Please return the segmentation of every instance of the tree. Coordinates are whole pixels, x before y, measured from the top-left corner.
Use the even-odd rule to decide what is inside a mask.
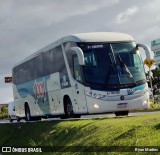
[[[156,68],[151,70],[151,71],[153,74],[153,82],[152,80],[153,85],[154,85],[159,87],[160,85],[160,63]]]

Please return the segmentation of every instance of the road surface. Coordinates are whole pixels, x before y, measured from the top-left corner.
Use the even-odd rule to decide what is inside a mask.
[[[78,119],[85,119],[100,118],[114,118],[116,117],[115,114],[100,114],[98,115],[88,115],[80,116],[82,117]],[[151,112],[131,112],[129,113],[129,117],[143,115],[145,115],[148,114],[146,115],[151,114],[160,114],[160,111],[153,111]],[[53,121],[62,120],[62,121],[67,119],[63,119],[63,120],[59,118],[49,118],[47,119],[43,119],[40,121]],[[9,120],[0,120],[0,124],[3,124],[10,123]],[[15,120],[11,123],[17,123],[17,121]],[[20,122],[24,122],[25,124],[25,120],[21,120]],[[71,119],[69,120],[73,120],[75,119]],[[33,121],[31,122],[35,122],[37,121]],[[123,116],[126,117],[128,116]],[[77,121],[77,118],[76,119]]]

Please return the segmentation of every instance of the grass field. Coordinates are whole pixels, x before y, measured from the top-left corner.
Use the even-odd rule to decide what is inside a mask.
[[[131,117],[105,118],[98,119],[76,120],[55,121],[35,122],[22,123],[8,124],[0,124],[0,146],[53,146],[51,147],[58,146],[81,146],[76,150],[81,152],[71,152],[74,154],[82,154],[81,151],[87,151],[87,147],[83,147],[86,146],[130,146],[160,146],[160,114],[150,114],[152,115],[147,115]],[[127,154],[132,154],[136,152],[124,153]],[[115,154],[110,152],[107,154]],[[125,154],[123,153],[115,153],[118,154]],[[153,155],[157,153],[152,152]],[[91,154],[97,154],[95,153],[90,153]],[[67,154],[71,154],[71,153],[64,153]]]

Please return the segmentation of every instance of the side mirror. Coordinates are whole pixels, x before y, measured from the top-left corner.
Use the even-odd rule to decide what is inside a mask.
[[[144,49],[145,51],[147,60],[151,60],[152,59],[151,56],[151,51],[149,47],[143,44],[137,44],[136,48],[137,46],[137,48],[140,47]]]
[[[82,49],[78,47],[72,47],[71,50],[75,51],[78,57],[79,64],[81,65],[85,65],[84,56]]]

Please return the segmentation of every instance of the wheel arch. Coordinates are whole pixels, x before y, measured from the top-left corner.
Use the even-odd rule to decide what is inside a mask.
[[[65,94],[67,95],[64,95],[63,100],[63,104],[64,106],[69,98],[70,100],[72,99],[68,96],[70,95]]]
[[[67,101],[70,100],[72,103],[70,96],[67,94],[66,93],[63,97],[63,107],[64,113],[65,115],[65,110],[67,109],[65,109],[67,105]]]
[[[26,115],[26,110],[28,107],[31,115],[31,111],[32,109],[30,107],[28,102],[27,101],[24,103],[24,107],[25,117]]]
[[[66,94],[65,96],[64,94],[63,100],[64,112],[65,116],[67,112],[67,108],[68,102],[72,102],[71,103],[73,109],[73,104],[72,100],[68,94]],[[74,109],[73,112],[74,114]]]

